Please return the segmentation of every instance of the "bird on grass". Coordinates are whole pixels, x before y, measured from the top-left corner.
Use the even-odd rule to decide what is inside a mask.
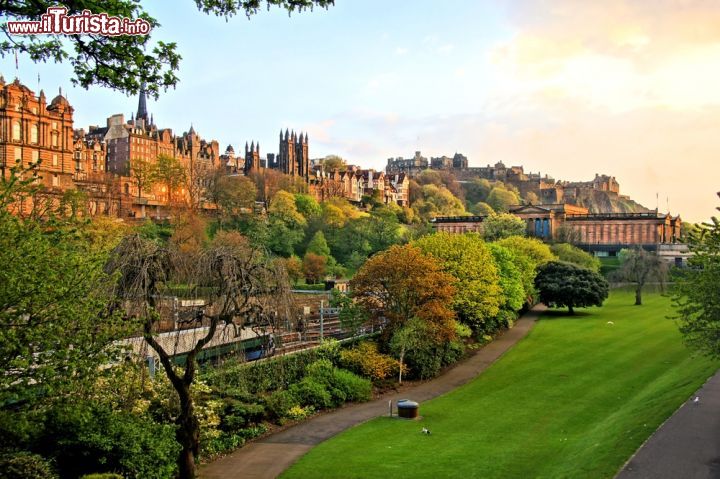
[[[430,435],[431,434],[430,430],[424,427],[423,427],[421,431],[422,434]]]

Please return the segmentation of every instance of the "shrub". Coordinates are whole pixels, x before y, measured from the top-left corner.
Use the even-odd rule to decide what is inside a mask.
[[[516,312],[504,309],[498,313],[497,320],[500,326],[508,328],[513,328],[514,322],[518,316]]]
[[[334,373],[334,387],[344,392],[347,401],[367,401],[371,399],[372,391],[372,384],[368,379],[362,378],[349,371],[341,369],[336,369]]]
[[[49,461],[40,455],[24,451],[19,451],[0,455],[0,479],[53,479],[58,477]]]
[[[279,420],[287,416],[287,412],[294,406],[298,405],[298,400],[292,392],[287,390],[278,390],[268,396],[265,401],[265,408],[268,414],[271,419]]]
[[[398,361],[387,355],[381,354],[378,350],[377,344],[373,342],[367,341],[358,344],[355,348],[341,351],[340,358],[340,362],[341,366],[357,374],[369,378],[373,381],[380,381],[396,374],[399,367]]]
[[[290,388],[291,393],[297,398],[301,404],[306,406],[311,405],[320,409],[325,409],[333,406],[334,402],[330,393],[326,388],[324,384],[318,382],[310,377],[305,377],[304,379]]]
[[[465,353],[465,347],[463,343],[458,341],[451,341],[442,345],[438,345],[407,351],[405,360],[410,370],[410,376],[419,379],[428,379],[437,376],[440,371],[443,367],[457,362]]]
[[[117,471],[127,478],[164,479],[174,477],[176,468],[175,459],[179,453],[180,446],[175,440],[175,426],[154,423],[149,417],[125,413],[115,412],[101,405],[81,403],[54,409],[48,415],[43,436],[40,440],[40,448],[53,454],[57,462],[58,468],[63,477],[77,477],[83,474],[101,471]]]
[[[90,474],[82,476],[81,479],[124,479],[122,475],[114,473],[93,473],[95,474]]]

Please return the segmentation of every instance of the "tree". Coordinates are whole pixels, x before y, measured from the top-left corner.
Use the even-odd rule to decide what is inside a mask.
[[[216,179],[213,189],[213,201],[217,204],[220,221],[236,221],[245,214],[251,214],[255,203],[255,199],[257,195],[257,190],[253,181],[246,177],[238,176],[230,176],[224,175]]]
[[[295,201],[297,210],[309,221],[313,218],[320,216],[322,212],[321,206],[313,196],[305,193],[295,193]]]
[[[268,222],[269,236],[267,246],[275,253],[283,256],[288,257],[294,253],[295,246],[301,242],[304,236],[304,228],[306,224],[306,220],[299,212],[296,207],[295,198],[292,194],[283,190],[279,190],[276,194],[273,201],[268,209]]]
[[[600,271],[600,260],[596,257],[570,244],[564,243],[556,243],[550,246],[550,248],[553,254],[557,256],[559,260],[576,264],[576,265],[598,272]]]
[[[449,274],[444,272],[438,259],[423,255],[420,249],[410,245],[392,247],[369,258],[352,279],[350,285],[354,299],[374,317],[382,315],[389,321],[384,331],[385,339],[391,338],[395,331],[407,323],[411,318],[416,317],[428,323],[430,334],[437,340],[446,340],[454,338],[454,313],[451,306],[456,290],[455,285],[457,280]]]
[[[404,360],[407,352],[423,348],[428,345],[428,339],[430,336],[428,329],[427,324],[417,318],[411,318],[407,323],[395,332],[390,342],[390,348],[398,354],[399,367],[398,370],[398,383],[402,384],[403,370],[405,369]]]
[[[478,202],[470,207],[470,212],[476,215],[483,216],[491,216],[495,213],[491,206],[484,202]]]
[[[330,173],[337,169],[341,173],[347,169],[347,165],[345,160],[339,156],[335,155],[328,155],[322,159],[322,163],[323,171]]]
[[[155,164],[145,159],[137,158],[130,161],[130,173],[132,178],[134,179],[138,189],[138,198],[142,197],[142,193],[144,189],[149,188],[157,181]]]
[[[606,280],[600,274],[573,264],[559,261],[551,261],[539,267],[535,282],[540,301],[550,307],[567,307],[570,315],[574,314],[574,307],[601,306],[604,300],[609,296],[609,286]]]
[[[294,255],[288,258],[278,258],[278,259],[284,267],[287,273],[288,278],[292,283],[296,283],[302,278],[303,272],[303,262],[296,256]]]
[[[515,236],[500,240],[496,243],[511,250],[515,257],[516,265],[520,272],[527,302],[532,304],[535,293],[534,280],[537,273],[537,268],[544,263],[557,259],[548,246],[536,238],[531,238]]]
[[[3,430],[22,417],[27,410],[40,410],[39,404],[54,400],[69,401],[97,377],[99,365],[117,361],[120,351],[111,343],[133,328],[134,324],[123,322],[121,317],[108,309],[114,279],[102,270],[108,242],[96,232],[95,225],[88,225],[63,218],[57,211],[50,209],[43,221],[32,218],[22,218],[12,214],[12,208],[24,195],[32,194],[35,188],[31,171],[14,167],[0,182],[0,281],[0,402],[0,424]]]
[[[438,259],[444,271],[457,279],[455,296],[452,304],[460,321],[478,331],[490,331],[494,328],[487,325],[497,315],[502,299],[498,271],[491,252],[477,234],[459,235],[441,232],[421,238],[413,243],[424,253]]]
[[[720,221],[714,216],[709,223],[698,225],[696,231],[689,234],[689,247],[693,254],[688,260],[689,268],[683,269],[676,279],[673,294],[673,304],[677,311],[681,332],[687,344],[712,357],[720,357]]]
[[[541,203],[540,199],[536,193],[532,191],[528,191],[525,195],[524,200],[525,204],[534,205],[542,204]]]
[[[307,252],[303,259],[303,270],[306,280],[310,284],[314,284],[320,281],[324,278],[327,271],[327,257],[310,252]]]
[[[166,349],[156,334],[156,323],[161,317],[160,299],[175,278],[175,261],[177,253],[156,242],[143,239],[138,235],[131,235],[122,241],[108,262],[107,269],[116,275],[116,307],[123,309],[128,317],[139,317],[143,324],[143,338],[156,353],[171,384],[178,397],[180,410],[176,420],[176,439],[183,448],[177,460],[181,479],[195,478],[195,461],[198,455],[200,428],[191,389],[196,379],[198,353],[213,339],[220,324],[240,326],[247,323],[271,326],[278,314],[283,317],[290,312],[289,290],[284,272],[256,250],[247,249],[241,245],[216,245],[197,254],[193,263],[196,267],[193,284],[203,286],[204,307],[184,322],[185,326],[207,326],[198,340],[190,343],[184,366],[178,370],[172,360],[175,351]]]
[[[501,213],[497,214],[493,214],[484,219],[483,224],[483,238],[487,241],[494,241],[512,236],[524,236],[526,232],[526,225],[521,219],[514,215],[507,213]]]
[[[155,178],[158,183],[162,184],[167,195],[167,200],[170,205],[174,199],[178,197],[180,187],[184,185],[186,178],[186,173],[185,169],[179,160],[173,157],[162,154],[158,156],[155,168]]]
[[[494,186],[488,195],[486,202],[492,207],[495,212],[502,213],[507,213],[510,206],[519,204],[520,203],[518,195],[514,192],[501,185]]]
[[[619,255],[620,259],[620,266],[614,273],[612,279],[616,281],[624,281],[633,283],[635,287],[635,305],[642,305],[642,291],[646,283],[650,281],[657,281],[664,283],[667,278],[668,268],[667,263],[660,258],[657,254],[646,251],[641,247],[630,249],[622,249]]]
[[[88,89],[92,84],[117,90],[129,94],[135,94],[143,88],[151,95],[157,97],[161,89],[174,88],[179,80],[176,74],[182,57],[176,52],[177,45],[173,42],[156,41],[149,35],[42,35],[12,36],[8,34],[7,24],[3,23],[2,28],[8,39],[0,43],[0,53],[3,57],[17,53],[25,53],[35,63],[52,61],[56,63],[69,62],[74,70],[73,84]],[[258,13],[263,3],[285,9],[289,12],[300,11],[317,6],[326,8],[334,4],[334,0],[232,0],[220,2],[213,0],[195,0],[197,7],[202,12],[227,18],[241,13],[249,17]],[[70,14],[77,14],[87,9],[96,14],[103,13],[132,20],[144,19],[154,31],[161,24],[146,12],[138,2],[131,0],[113,0],[100,3],[92,0],[71,0],[62,2]],[[57,2],[46,0],[31,1],[12,0],[3,2],[0,12],[7,21],[38,21],[48,8],[56,6]]]
[[[307,247],[306,252],[326,257],[330,257],[330,249],[323,233],[321,230],[318,230],[312,238]]]
[[[468,204],[475,204],[479,202],[486,202],[489,194],[492,189],[492,186],[489,180],[482,178],[476,178],[478,177],[472,179],[469,183],[464,183],[463,187],[465,191],[465,197]]]
[[[511,311],[519,311],[523,306],[525,299],[521,271],[516,265],[518,262],[514,253],[509,249],[496,243],[490,243],[487,245],[492,254],[499,273],[499,282],[503,295],[503,301],[500,308]]]

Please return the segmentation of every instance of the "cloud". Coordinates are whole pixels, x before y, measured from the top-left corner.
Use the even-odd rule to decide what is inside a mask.
[[[398,55],[405,55],[407,52],[408,54],[408,49],[403,47],[397,47],[395,50],[395,54]]]

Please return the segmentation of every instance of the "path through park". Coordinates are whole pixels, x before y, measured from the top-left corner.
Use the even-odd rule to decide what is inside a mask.
[[[388,414],[388,401],[396,401],[403,398],[411,399],[421,403],[428,400],[457,388],[474,378],[494,362],[528,333],[545,307],[537,306],[517,321],[513,328],[477,352],[473,356],[449,370],[438,378],[419,384],[400,393],[387,395],[380,399],[342,408],[327,414],[323,414],[273,435],[258,440],[220,459],[200,468],[200,479],[265,479],[274,478],[278,476],[314,446],[351,427],[382,415]]]

